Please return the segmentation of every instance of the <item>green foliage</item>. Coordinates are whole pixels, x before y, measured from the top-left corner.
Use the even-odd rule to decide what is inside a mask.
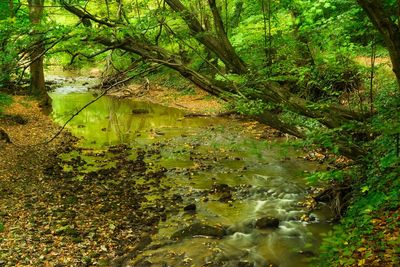
[[[385,239],[376,228],[377,226],[373,224],[373,220],[384,219],[395,228],[399,226],[399,222],[395,222],[397,215],[390,212],[399,208],[400,202],[400,180],[398,176],[400,172],[400,159],[398,143],[400,130],[399,126],[400,118],[398,110],[400,106],[400,95],[397,85],[388,83],[386,88],[382,89],[375,101],[375,105],[378,115],[373,118],[373,131],[380,133],[378,137],[369,143],[370,153],[365,158],[364,164],[358,167],[353,167],[351,176],[354,184],[353,201],[341,223],[335,227],[333,232],[326,238],[321,249],[320,261],[318,266],[335,266],[339,265],[350,266],[356,263],[354,257],[358,253],[366,251],[364,258],[373,257],[374,251],[379,250],[385,251],[385,247],[398,247],[400,244],[399,240],[390,241]],[[318,177],[310,177],[314,179],[327,177],[335,178],[327,174],[317,174]]]
[[[307,177],[308,182],[313,185],[317,185],[321,183],[321,181],[324,182],[330,182],[335,181],[341,183],[339,182],[343,182],[346,176],[346,173],[342,170],[337,170],[336,169],[329,171],[317,172]]]
[[[0,19],[0,86],[6,85],[11,79],[13,75],[18,74],[20,70],[16,68],[20,58],[19,59],[20,54],[25,48],[29,46],[31,40],[28,35],[29,29],[29,20],[27,14],[21,12],[14,18],[8,18]],[[25,38],[21,38],[22,35]]]
[[[5,228],[3,223],[0,221],[0,232],[3,232]]]
[[[298,93],[309,99],[316,99],[337,97],[346,92],[351,92],[357,89],[361,84],[361,74],[358,67],[347,58],[333,55],[332,59],[325,56],[322,61],[311,67],[307,66],[303,67],[297,69],[299,77],[298,84],[297,82]]]
[[[252,115],[258,115],[262,113],[266,107],[266,104],[261,100],[251,100],[244,98],[237,98],[233,106],[235,110],[241,114]]]
[[[8,1],[1,1],[0,4],[0,20],[7,19],[11,14],[9,6]]]
[[[0,92],[0,116],[1,114],[2,113],[4,108],[11,104],[13,100],[12,101],[12,97],[6,94]]]

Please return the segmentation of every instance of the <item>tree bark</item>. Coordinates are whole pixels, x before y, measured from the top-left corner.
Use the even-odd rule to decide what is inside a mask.
[[[386,1],[376,0],[357,0],[357,1],[367,14],[371,21],[375,26],[381,34],[383,38],[389,52],[392,64],[393,70],[396,76],[399,87],[400,85],[400,28],[392,18],[390,12],[387,10],[385,10],[384,3]],[[398,3],[398,8],[400,5]]]
[[[33,49],[30,56],[31,60],[30,70],[31,82],[31,90],[32,94],[40,98],[42,106],[50,106],[50,98],[47,93],[45,86],[44,70],[43,65],[43,56],[45,49],[43,44],[40,40],[41,37],[37,37],[38,41],[37,45]],[[44,0],[29,0],[29,13],[30,21],[33,27],[40,24],[44,6]],[[33,29],[32,34],[34,35],[38,35]]]
[[[226,66],[234,72],[239,74],[243,74],[248,72],[246,65],[243,61],[237,54],[227,37],[224,29],[223,24],[214,0],[209,0],[209,4],[214,18],[214,24],[216,28],[217,36],[216,36],[211,32],[205,30],[197,19],[195,15],[190,12],[179,0],[165,0],[172,10],[179,13],[186,23],[191,32],[192,36],[214,53],[223,61]]]
[[[10,17],[13,18],[15,17],[14,3],[13,0],[9,0]]]

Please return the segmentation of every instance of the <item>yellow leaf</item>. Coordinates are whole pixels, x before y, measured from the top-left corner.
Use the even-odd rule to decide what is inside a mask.
[[[366,248],[362,247],[356,250],[359,252],[365,252],[366,250]]]
[[[358,260],[358,266],[362,266],[365,265],[365,259],[362,259]]]

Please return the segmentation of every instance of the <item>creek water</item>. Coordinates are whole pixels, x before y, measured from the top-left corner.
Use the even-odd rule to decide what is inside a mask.
[[[151,244],[129,261],[131,266],[304,266],[309,266],[312,257],[317,255],[322,236],[332,227],[328,220],[331,212],[323,205],[311,214],[298,203],[304,200],[307,194],[307,186],[303,173],[317,171],[322,165],[302,159],[300,152],[283,146],[277,142],[270,142],[256,139],[246,131],[242,122],[234,119],[213,117],[184,117],[185,113],[180,110],[151,103],[105,96],[84,110],[68,124],[67,129],[80,138],[79,145],[83,150],[71,152],[63,157],[74,157],[86,148],[102,151],[108,147],[123,144],[133,148],[151,149],[156,145],[160,152],[152,157],[146,159],[146,164],[153,169],[166,169],[165,176],[158,186],[171,188],[165,194],[175,197],[185,205],[194,204],[197,210],[188,212],[181,209],[168,213],[165,219],[159,222]],[[75,111],[95,97],[87,89],[93,81],[79,78],[70,79],[53,77],[59,82],[51,96],[53,100],[53,119],[62,125]],[[213,238],[201,235],[171,240],[171,236],[178,231],[196,223],[223,227],[226,234],[221,238]],[[94,157],[82,155],[90,164],[90,170],[106,168],[113,163],[101,163]],[[279,220],[279,226],[271,227],[257,227],[257,220],[268,217]],[[147,194],[148,205],[161,205],[159,191]],[[313,219],[307,223],[301,219],[304,215]],[[136,158],[133,152],[129,157]]]

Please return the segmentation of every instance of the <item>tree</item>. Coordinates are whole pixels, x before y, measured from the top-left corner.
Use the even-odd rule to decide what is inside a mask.
[[[213,17],[215,33],[209,31],[197,20],[195,15],[190,12],[179,0],[165,0],[171,9],[180,14],[196,39],[219,57],[225,64],[229,68],[236,73],[243,74],[248,71],[246,65],[243,61],[237,54],[227,36],[221,16],[215,0],[208,0],[210,10]]]
[[[266,81],[256,70],[251,69],[251,65],[243,62],[233,47],[225,32],[223,22],[216,1],[208,0],[208,13],[212,15],[214,28],[214,32],[205,29],[197,18],[196,14],[191,13],[180,0],[165,0],[176,16],[180,17],[186,25],[192,38],[198,41],[207,50],[215,54],[232,71],[239,74],[252,76],[254,78],[243,86],[230,79],[215,80],[206,73],[200,73],[182,60],[179,55],[167,48],[154,44],[142,33],[131,33],[132,26],[114,23],[112,19],[106,21],[98,18],[83,8],[73,7],[64,1],[60,1],[67,10],[79,17],[83,21],[87,19],[97,23],[102,28],[106,30],[104,35],[100,30],[93,33],[92,40],[105,46],[105,51],[118,49],[139,55],[143,60],[164,65],[179,72],[184,77],[209,93],[232,101],[239,97],[244,97],[249,101],[256,101],[261,100],[272,105],[283,108],[304,117],[313,119],[329,129],[338,129],[349,123],[364,121],[370,114],[360,113],[343,106],[331,103],[316,103],[300,97],[293,93],[289,89],[274,83]],[[358,159],[365,155],[365,151],[345,132],[340,132],[331,143],[335,143],[329,148],[335,150],[351,158]],[[259,116],[259,120],[282,131],[304,139],[306,135],[303,129],[282,120],[279,113],[272,112],[267,108]],[[110,36],[106,29],[118,29],[119,35]],[[253,88],[248,92],[240,92],[239,87]],[[170,35],[171,27],[166,24],[164,28],[169,29]],[[147,28],[156,28],[154,24]],[[130,30],[124,30],[125,26]]]
[[[375,26],[381,34],[383,38],[390,55],[391,60],[394,72],[397,78],[398,83],[400,86],[400,27],[398,23],[400,14],[400,5],[398,1],[391,1],[369,0],[357,0],[360,5],[364,10],[367,14],[371,21]]]
[[[40,33],[32,29],[32,36],[35,42],[30,55],[31,65],[30,63],[31,90],[32,94],[40,98],[42,106],[50,106],[50,98],[47,93],[45,86],[44,69],[43,65],[43,61],[45,50],[43,42],[42,42]],[[29,16],[33,29],[40,24],[43,13],[44,5],[44,0],[29,0]]]
[[[13,18],[15,17],[14,4],[13,0],[9,0],[10,17]]]

